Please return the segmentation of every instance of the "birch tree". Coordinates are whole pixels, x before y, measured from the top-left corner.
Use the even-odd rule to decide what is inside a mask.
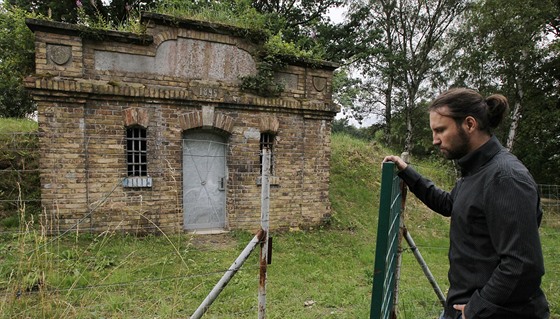
[[[544,62],[550,40],[547,37],[547,29],[558,16],[553,3],[549,0],[483,0],[476,3],[468,14],[462,31],[458,37],[462,43],[462,50],[457,60],[459,65],[457,69],[462,69],[463,74],[459,75],[459,82],[475,87],[484,92],[500,91],[506,94],[510,102],[511,112],[510,125],[506,135],[506,147],[512,152],[519,127],[528,106],[527,91],[535,87],[542,78],[543,74],[538,73]]]
[[[364,87],[366,94],[363,103],[370,108],[358,107],[357,112],[370,111],[382,109],[386,127],[385,132],[387,136],[391,134],[392,112],[404,112],[406,124],[406,136],[404,149],[410,151],[413,145],[414,111],[419,105],[420,99],[431,95],[432,80],[440,76],[442,62],[455,50],[446,41],[451,30],[456,27],[455,23],[466,7],[466,0],[369,0],[357,2],[349,8],[354,11],[364,7],[370,8],[370,15],[364,20],[364,28],[370,28],[373,33],[381,29],[379,40],[371,43],[370,55],[357,60],[369,85]]]
[[[404,108],[407,129],[405,143],[405,150],[410,151],[413,144],[413,110],[417,107],[417,103],[424,90],[428,91],[431,83],[428,79],[432,80],[439,75],[441,65],[450,54],[457,49],[447,45],[448,37],[457,20],[466,7],[465,1],[455,0],[427,0],[423,1],[411,0],[400,0],[398,8],[398,24],[396,41],[398,49],[404,58],[401,71],[404,77],[403,87],[406,97]]]

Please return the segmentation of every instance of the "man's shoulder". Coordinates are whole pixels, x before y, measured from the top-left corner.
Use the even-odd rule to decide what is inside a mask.
[[[493,174],[492,174],[494,178],[504,178],[527,179],[531,181],[533,180],[532,177],[527,168],[516,156],[507,150],[503,149],[495,155],[489,164]]]

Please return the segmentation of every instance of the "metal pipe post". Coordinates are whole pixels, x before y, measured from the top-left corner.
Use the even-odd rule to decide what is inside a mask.
[[[247,259],[256,246],[262,241],[263,233],[261,229],[254,237],[241,253],[238,257],[214,287],[195,312],[189,319],[197,319],[201,318],[203,314],[207,311],[210,306],[215,300],[220,293],[226,286]]]
[[[416,245],[406,227],[404,227],[405,238],[418,262],[421,266],[424,273],[428,279],[442,306],[445,306],[445,297],[432,274],[427,264],[423,258],[420,252],[417,248]]]
[[[270,185],[269,181],[270,173],[270,150],[264,147],[263,151],[261,189],[261,228],[263,232],[263,239],[261,242],[260,265],[259,290],[258,291],[258,319],[266,319],[266,279],[267,275],[268,253],[269,223],[270,190]]]

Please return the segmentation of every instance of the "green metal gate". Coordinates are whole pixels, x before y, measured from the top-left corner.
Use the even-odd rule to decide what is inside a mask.
[[[390,319],[392,311],[395,297],[396,275],[398,260],[397,256],[398,252],[401,206],[401,184],[400,179],[397,175],[397,171],[394,162],[383,162],[382,174],[378,225],[375,258],[371,308],[370,315],[370,319]]]

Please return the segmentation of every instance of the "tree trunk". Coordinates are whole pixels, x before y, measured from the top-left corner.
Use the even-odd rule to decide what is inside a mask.
[[[406,133],[404,150],[410,154],[413,152],[411,152],[413,145],[413,136],[412,131],[413,127],[412,120],[412,111],[414,107],[414,102],[416,94],[416,90],[409,90],[409,96],[408,101],[405,112],[406,116]]]
[[[385,119],[386,123],[385,130],[385,140],[388,146],[390,142],[391,133],[392,101],[393,79],[391,74],[388,79],[387,89],[385,93]]]
[[[520,100],[523,96],[523,91],[518,85],[517,93],[519,97],[519,100],[516,100],[512,116],[512,121],[510,127],[506,144],[506,148],[511,152],[513,149],[516,133],[519,123],[521,116],[522,105],[520,101]]]
[[[388,75],[387,78],[387,87],[385,92],[385,113],[384,115],[386,123],[385,130],[385,141],[388,146],[390,144],[391,136],[392,107],[393,87],[394,80],[393,57],[392,55],[394,50],[393,45],[393,13],[395,6],[394,1],[387,1],[389,2],[382,1],[384,16],[386,22],[385,33],[388,51],[387,56]]]
[[[518,76],[515,81],[516,93],[516,100],[513,111],[511,123],[506,143],[506,147],[510,152],[514,150],[513,149],[516,133],[522,113],[522,103],[524,95],[524,91],[520,80]],[[525,68],[522,65],[519,69],[522,75]],[[521,54],[525,57],[527,56],[527,53],[524,49]]]

